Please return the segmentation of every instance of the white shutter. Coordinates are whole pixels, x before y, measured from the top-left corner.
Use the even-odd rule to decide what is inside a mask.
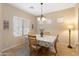
[[[28,33],[30,30],[31,26],[29,25],[31,25],[30,20],[28,20],[18,17],[14,16],[13,19],[13,35],[17,37],[18,36],[22,36],[22,33],[24,35],[28,34]]]

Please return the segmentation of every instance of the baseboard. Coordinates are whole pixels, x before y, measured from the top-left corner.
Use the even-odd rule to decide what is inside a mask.
[[[9,49],[14,48],[23,44],[24,43],[20,44],[14,45],[4,49],[1,51],[0,52],[1,53]]]

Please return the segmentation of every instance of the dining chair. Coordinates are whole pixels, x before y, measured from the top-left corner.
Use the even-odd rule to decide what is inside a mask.
[[[38,50],[39,52],[40,47],[37,43],[36,36],[30,35],[28,35],[29,45],[30,51],[30,55],[38,55]]]

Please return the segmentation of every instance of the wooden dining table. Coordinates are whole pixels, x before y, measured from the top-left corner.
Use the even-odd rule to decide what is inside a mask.
[[[56,36],[50,35],[44,35],[42,38],[41,36],[37,34],[36,36],[37,42],[39,45],[47,47],[51,50],[50,51],[56,52],[55,49],[54,45],[56,38]]]

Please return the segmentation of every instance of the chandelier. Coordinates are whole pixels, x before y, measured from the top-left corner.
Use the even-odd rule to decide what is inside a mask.
[[[41,24],[45,22],[43,21],[46,21],[46,19],[43,14],[43,3],[41,3],[41,13],[40,17],[37,18],[37,19]]]

